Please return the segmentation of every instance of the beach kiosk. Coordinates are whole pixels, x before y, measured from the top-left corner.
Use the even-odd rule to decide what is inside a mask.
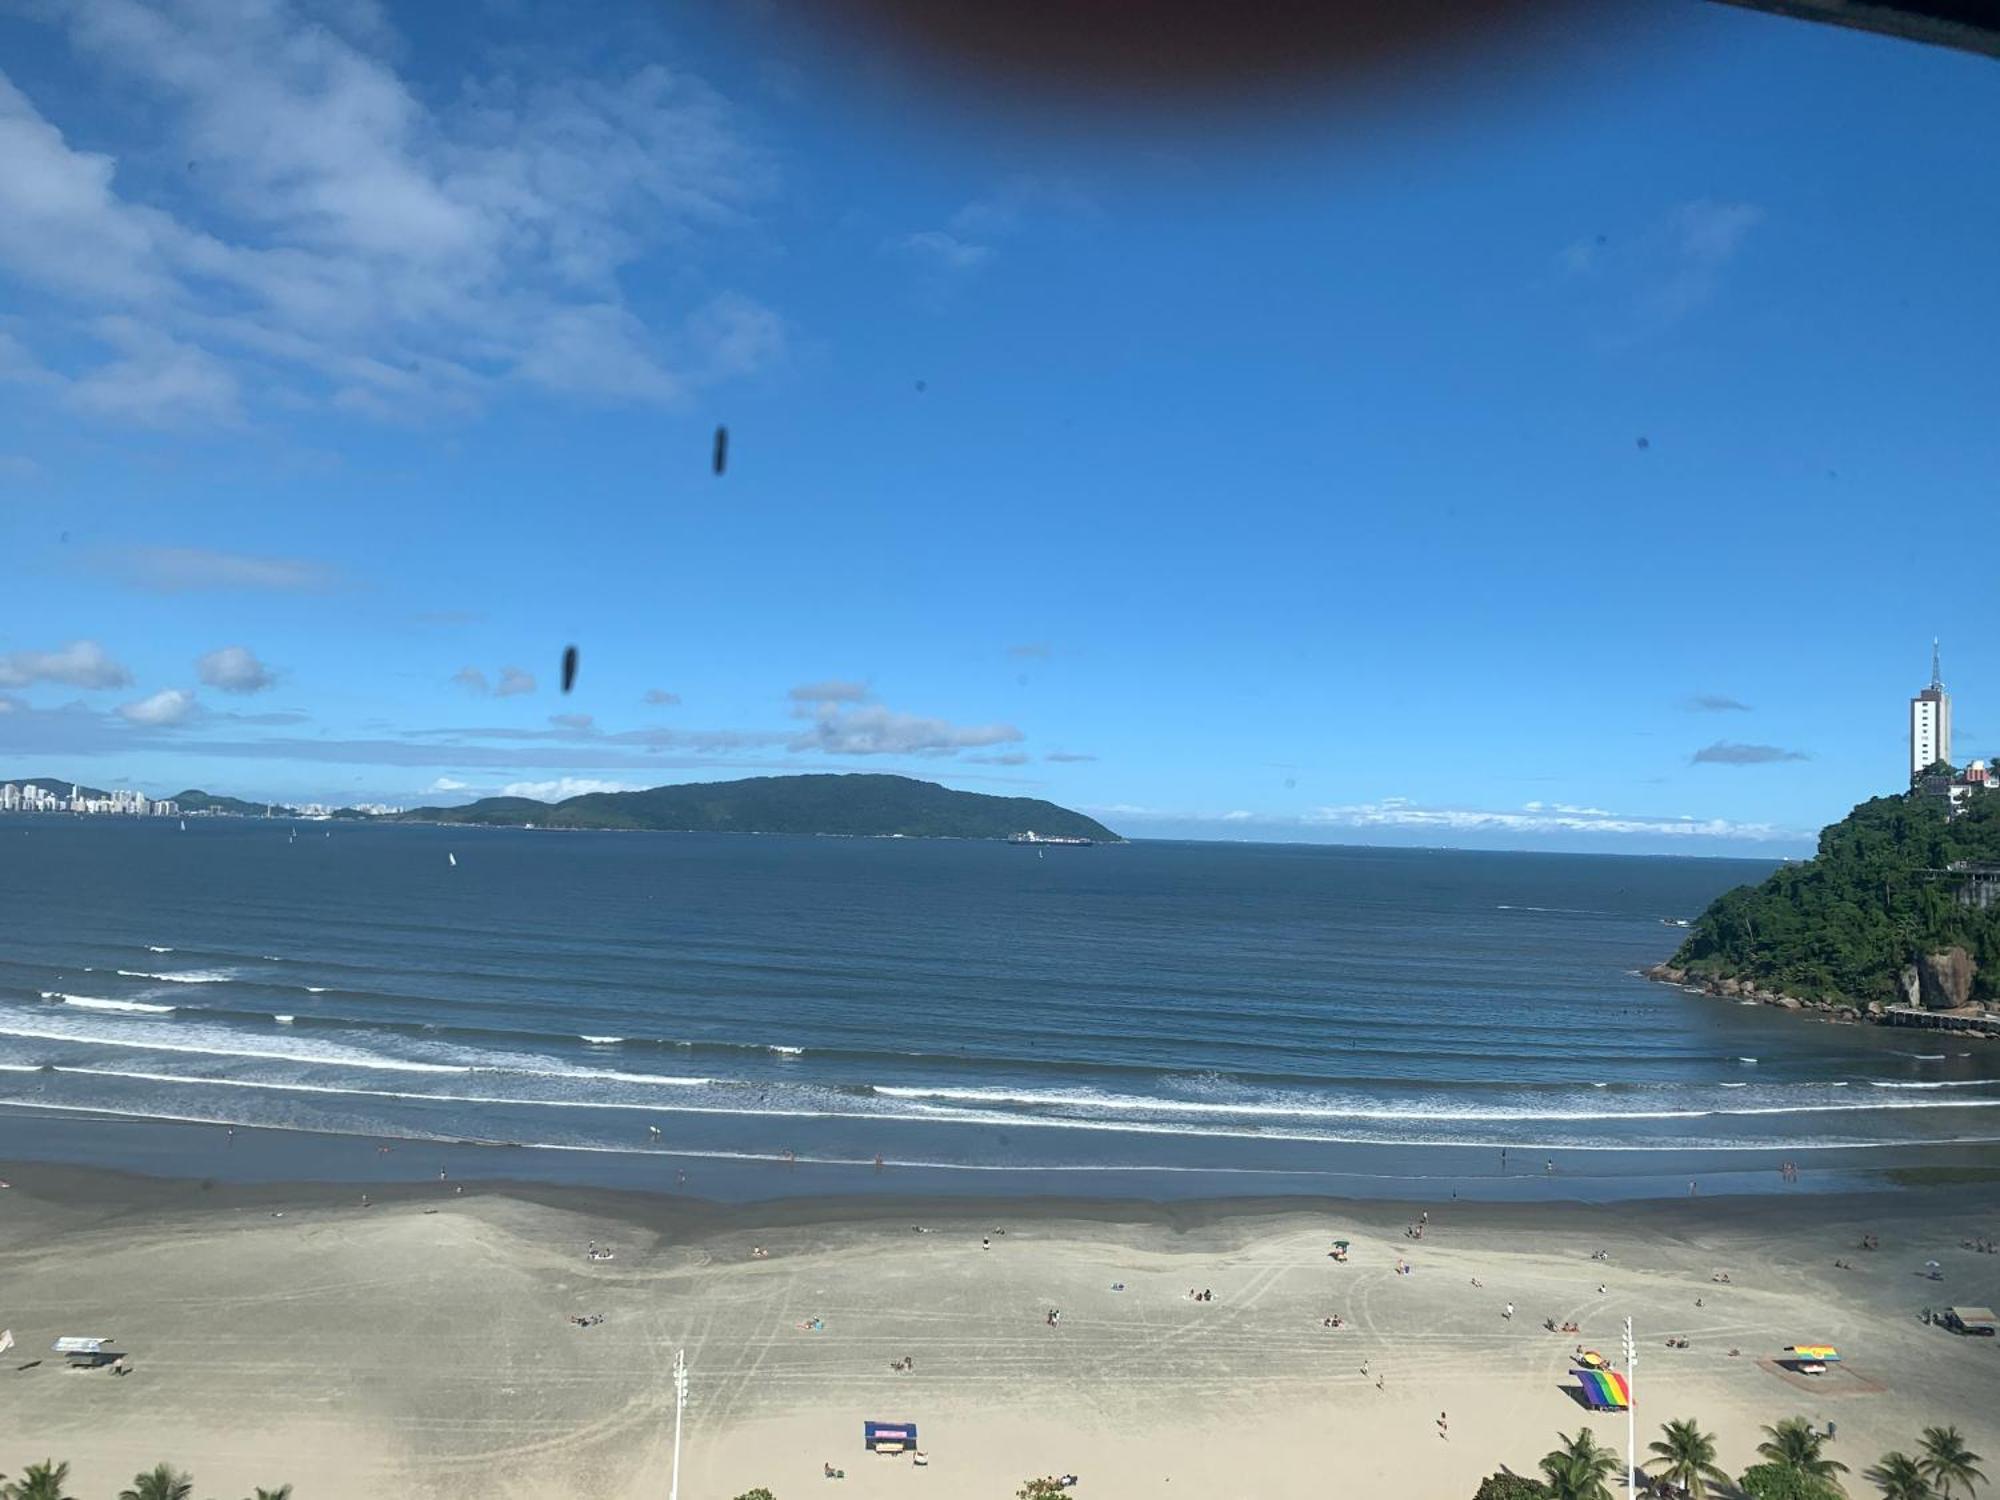
[[[864,1425],[864,1446],[871,1452],[878,1454],[898,1455],[915,1450],[917,1442],[917,1428],[914,1423],[865,1420]]]
[[[1943,1309],[1938,1319],[1949,1331],[1967,1335],[1992,1337],[2000,1332],[2000,1322],[1992,1308],[1980,1306],[1956,1306]]]
[[[72,1368],[93,1368],[116,1361],[121,1355],[109,1347],[111,1341],[108,1337],[90,1336],[65,1336],[57,1339],[52,1346],[52,1352],[64,1356]]]
[[[1835,1346],[1821,1345],[1786,1346],[1783,1362],[1790,1365],[1798,1373],[1812,1375],[1824,1375],[1831,1364],[1840,1362],[1841,1357]]]
[[[1625,1411],[1632,1405],[1627,1377],[1619,1372],[1606,1369],[1578,1368],[1571,1371],[1578,1382],[1584,1402],[1594,1411]]]

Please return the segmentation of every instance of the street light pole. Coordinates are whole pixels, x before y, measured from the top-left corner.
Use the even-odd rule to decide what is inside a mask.
[[[1636,1469],[1636,1392],[1635,1381],[1637,1352],[1632,1320],[1629,1316],[1624,1320],[1623,1337],[1626,1370],[1628,1433],[1628,1495],[1637,1495]]]
[[[673,1380],[675,1396],[675,1421],[670,1500],[678,1500],[678,1487],[682,1426],[682,1415],[688,1392],[688,1373],[683,1350],[677,1350],[673,1371]]]

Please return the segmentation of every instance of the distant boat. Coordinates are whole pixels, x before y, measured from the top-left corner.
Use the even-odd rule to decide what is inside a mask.
[[[179,821],[179,831],[184,832],[186,831],[186,823],[184,818]]]
[[[457,864],[455,853],[448,852],[448,861],[450,866],[455,868]]]

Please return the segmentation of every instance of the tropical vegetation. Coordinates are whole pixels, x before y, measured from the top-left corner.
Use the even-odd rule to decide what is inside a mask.
[[[1898,1451],[1891,1451],[1866,1471],[1864,1477],[1879,1488],[1884,1500],[1936,1500],[1938,1492],[1933,1488],[1918,1461]]]
[[[0,1483],[0,1500],[77,1500],[64,1489],[69,1473],[69,1463],[51,1460],[29,1464],[18,1479]],[[135,1475],[131,1485],[120,1491],[118,1500],[189,1500],[193,1489],[192,1477],[161,1462],[151,1470]],[[292,1485],[284,1484],[274,1488],[256,1487],[250,1500],[292,1500]],[[773,1500],[768,1491],[759,1490],[738,1500]]]
[[[1726,1485],[1729,1477],[1716,1463],[1717,1449],[1714,1437],[1702,1431],[1698,1423],[1691,1419],[1676,1419],[1664,1424],[1661,1438],[1649,1443],[1649,1452],[1655,1456],[1644,1464],[1662,1479],[1674,1485],[1691,1500],[1705,1500],[1711,1485]]]
[[[1806,1475],[1782,1465],[1766,1462],[1746,1470],[1737,1483],[1746,1500],[1842,1500],[1843,1491],[1831,1481]]]
[[[1957,817],[1948,817],[1940,798],[1898,795],[1870,800],[1822,831],[1814,859],[1784,865],[1759,884],[1735,888],[1716,899],[1696,921],[1670,965],[1699,979],[1744,979],[1797,997],[1855,1004],[1899,1001],[1899,973],[1914,957],[1961,945],[1974,959],[1974,995],[1989,1000],[2000,994],[2000,907],[1983,910],[1959,903],[1949,867],[1958,862],[2000,865],[2000,792],[1976,796]]]
[[[1485,1478],[1472,1500],[1546,1500],[1550,1493],[1549,1487],[1538,1480],[1503,1470]]]
[[[1612,1500],[1605,1481],[1619,1467],[1617,1455],[1611,1450],[1600,1446],[1592,1432],[1584,1427],[1573,1438],[1558,1433],[1561,1445],[1541,1459],[1540,1466],[1551,1500]]]
[[[1986,1475],[1977,1467],[1982,1457],[1967,1447],[1955,1426],[1931,1426],[1923,1430],[1917,1463],[1943,1500],[1952,1500],[1960,1493],[1970,1497],[1978,1485],[1986,1483]]]
[[[131,1486],[121,1491],[118,1500],[188,1500],[193,1488],[191,1476],[162,1462],[150,1470],[136,1475]]]

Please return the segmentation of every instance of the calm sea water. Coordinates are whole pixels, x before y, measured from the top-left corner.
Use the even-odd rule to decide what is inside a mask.
[[[1114,1169],[1241,1176],[1246,1191],[1344,1169],[1372,1148],[1409,1161],[1509,1158],[1520,1172],[1591,1171],[1589,1153],[1713,1160],[1730,1151],[1777,1157],[2000,1138],[2000,1057],[1956,1038],[1827,1025],[1687,994],[1638,979],[1712,896],[1769,868],[1752,862],[1178,843],[1037,851],[988,843],[611,834],[206,821],[0,819],[0,1104],[14,1124],[58,1110],[404,1139],[489,1141],[676,1162],[777,1159],[1077,1178]]]

